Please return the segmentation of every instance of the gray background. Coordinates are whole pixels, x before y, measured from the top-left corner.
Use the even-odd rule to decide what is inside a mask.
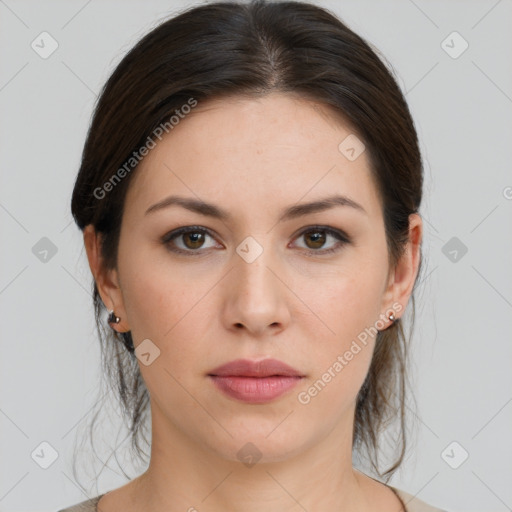
[[[512,375],[511,368],[512,269],[512,148],[512,1],[457,1],[360,1],[317,2],[335,11],[349,26],[381,50],[397,73],[416,122],[425,160],[424,241],[425,267],[418,293],[417,327],[412,341],[414,386],[418,408],[418,432],[406,463],[390,483],[449,511],[504,511],[512,509]],[[95,98],[107,77],[131,45],[163,18],[192,3],[183,1],[69,1],[65,2],[0,0],[0,155],[0,221],[2,237],[0,276],[1,339],[0,404],[0,511],[53,511],[92,496],[75,482],[71,469],[71,451],[97,395],[100,371],[90,292],[90,277],[80,232],[70,219],[69,200]],[[30,45],[45,30],[59,43],[56,51],[44,60]],[[108,464],[98,485],[101,493],[126,483],[118,467]],[[49,443],[59,456],[46,470],[41,467],[53,452],[43,442]],[[112,428],[103,432],[106,439],[118,432],[114,416]],[[49,238],[57,253],[41,253],[48,245]],[[459,56],[466,40],[470,47]]]

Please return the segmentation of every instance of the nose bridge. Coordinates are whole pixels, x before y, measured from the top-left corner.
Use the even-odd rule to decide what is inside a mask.
[[[271,248],[271,235],[266,236],[258,236],[259,240],[251,236],[246,237],[236,248],[237,267],[236,274],[236,280],[241,286],[240,292],[246,295],[264,294],[269,292],[268,287],[274,288],[276,278],[269,269],[275,266],[276,259],[274,253],[275,249]]]
[[[278,257],[275,248],[271,247],[271,235],[256,237],[249,236],[236,247],[235,262],[235,267],[231,273],[230,293],[225,297],[228,314],[227,321],[229,325],[244,326],[253,333],[260,332],[274,324],[284,325],[287,321],[288,316],[283,286],[275,274],[279,275]]]

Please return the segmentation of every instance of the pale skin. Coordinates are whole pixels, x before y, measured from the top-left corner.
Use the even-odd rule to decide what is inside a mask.
[[[402,317],[418,272],[423,222],[418,214],[410,215],[409,242],[403,256],[393,268],[388,257],[380,197],[373,181],[366,151],[352,162],[338,150],[339,143],[354,130],[316,103],[276,92],[258,99],[231,98],[201,103],[142,160],[127,193],[121,229],[117,269],[105,269],[98,252],[98,239],[91,225],[83,231],[89,263],[105,306],[122,319],[114,328],[120,332],[131,330],[135,347],[148,338],[160,349],[160,356],[149,366],[138,364],[151,396],[152,426],[151,462],[146,473],[101,498],[98,509],[104,512],[150,510],[154,512],[186,511],[217,512],[287,512],[335,510],[341,512],[400,512],[404,507],[390,488],[352,468],[352,437],[356,396],[367,374],[376,338],[369,337],[368,344],[306,405],[296,398],[325,373],[365,328],[373,326],[398,304],[404,309],[394,316]],[[272,357],[285,362],[307,375],[295,389],[269,404],[249,404],[227,397],[212,386],[206,374],[215,367],[237,358],[260,359]],[[200,199],[224,209],[231,217],[221,220],[174,205],[145,214],[146,209],[170,195]],[[322,199],[335,193],[346,196],[363,207],[339,206],[280,221],[280,215],[285,208]],[[249,264],[235,250],[250,235],[264,251]],[[166,244],[161,240],[167,233],[184,226],[200,226],[210,231],[203,237],[183,235]],[[241,463],[236,454],[248,441],[258,447],[262,458],[250,468]],[[314,240],[312,225],[345,232],[350,241],[342,245],[336,237],[324,231],[324,244]],[[188,253],[171,253],[171,246]],[[387,320],[377,327],[388,328],[391,322]],[[321,254],[332,247],[338,251]]]

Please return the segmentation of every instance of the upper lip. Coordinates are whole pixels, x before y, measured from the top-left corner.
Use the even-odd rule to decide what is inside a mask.
[[[222,365],[208,373],[212,376],[233,376],[256,377],[283,376],[288,376],[303,377],[302,373],[281,361],[274,359],[267,359],[256,361],[245,359],[237,359]]]

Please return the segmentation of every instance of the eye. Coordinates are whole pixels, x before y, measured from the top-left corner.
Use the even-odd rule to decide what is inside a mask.
[[[208,229],[197,226],[187,226],[175,230],[165,235],[162,239],[162,243],[172,252],[191,255],[201,255],[205,250],[214,248],[219,246],[215,244],[215,239]],[[321,255],[338,251],[345,245],[350,243],[350,239],[344,232],[325,226],[310,226],[301,232],[294,240],[299,240],[302,236],[306,242],[306,246],[302,247],[310,254]],[[334,241],[329,248],[322,248],[330,238]],[[209,237],[212,241],[209,246],[205,243]]]
[[[205,241],[208,237],[214,240],[209,231],[203,228],[195,226],[190,226],[186,227],[180,228],[169,233],[162,238],[162,243],[167,246],[170,251],[178,253],[200,253],[199,249],[210,249],[215,247],[215,243],[205,246]]]
[[[350,243],[349,237],[341,231],[325,226],[309,226],[306,230],[302,231],[296,239],[304,238],[306,245],[305,249],[311,254],[321,254],[332,253],[338,251],[346,244]],[[334,239],[335,243],[328,248],[322,249],[329,238]]]

